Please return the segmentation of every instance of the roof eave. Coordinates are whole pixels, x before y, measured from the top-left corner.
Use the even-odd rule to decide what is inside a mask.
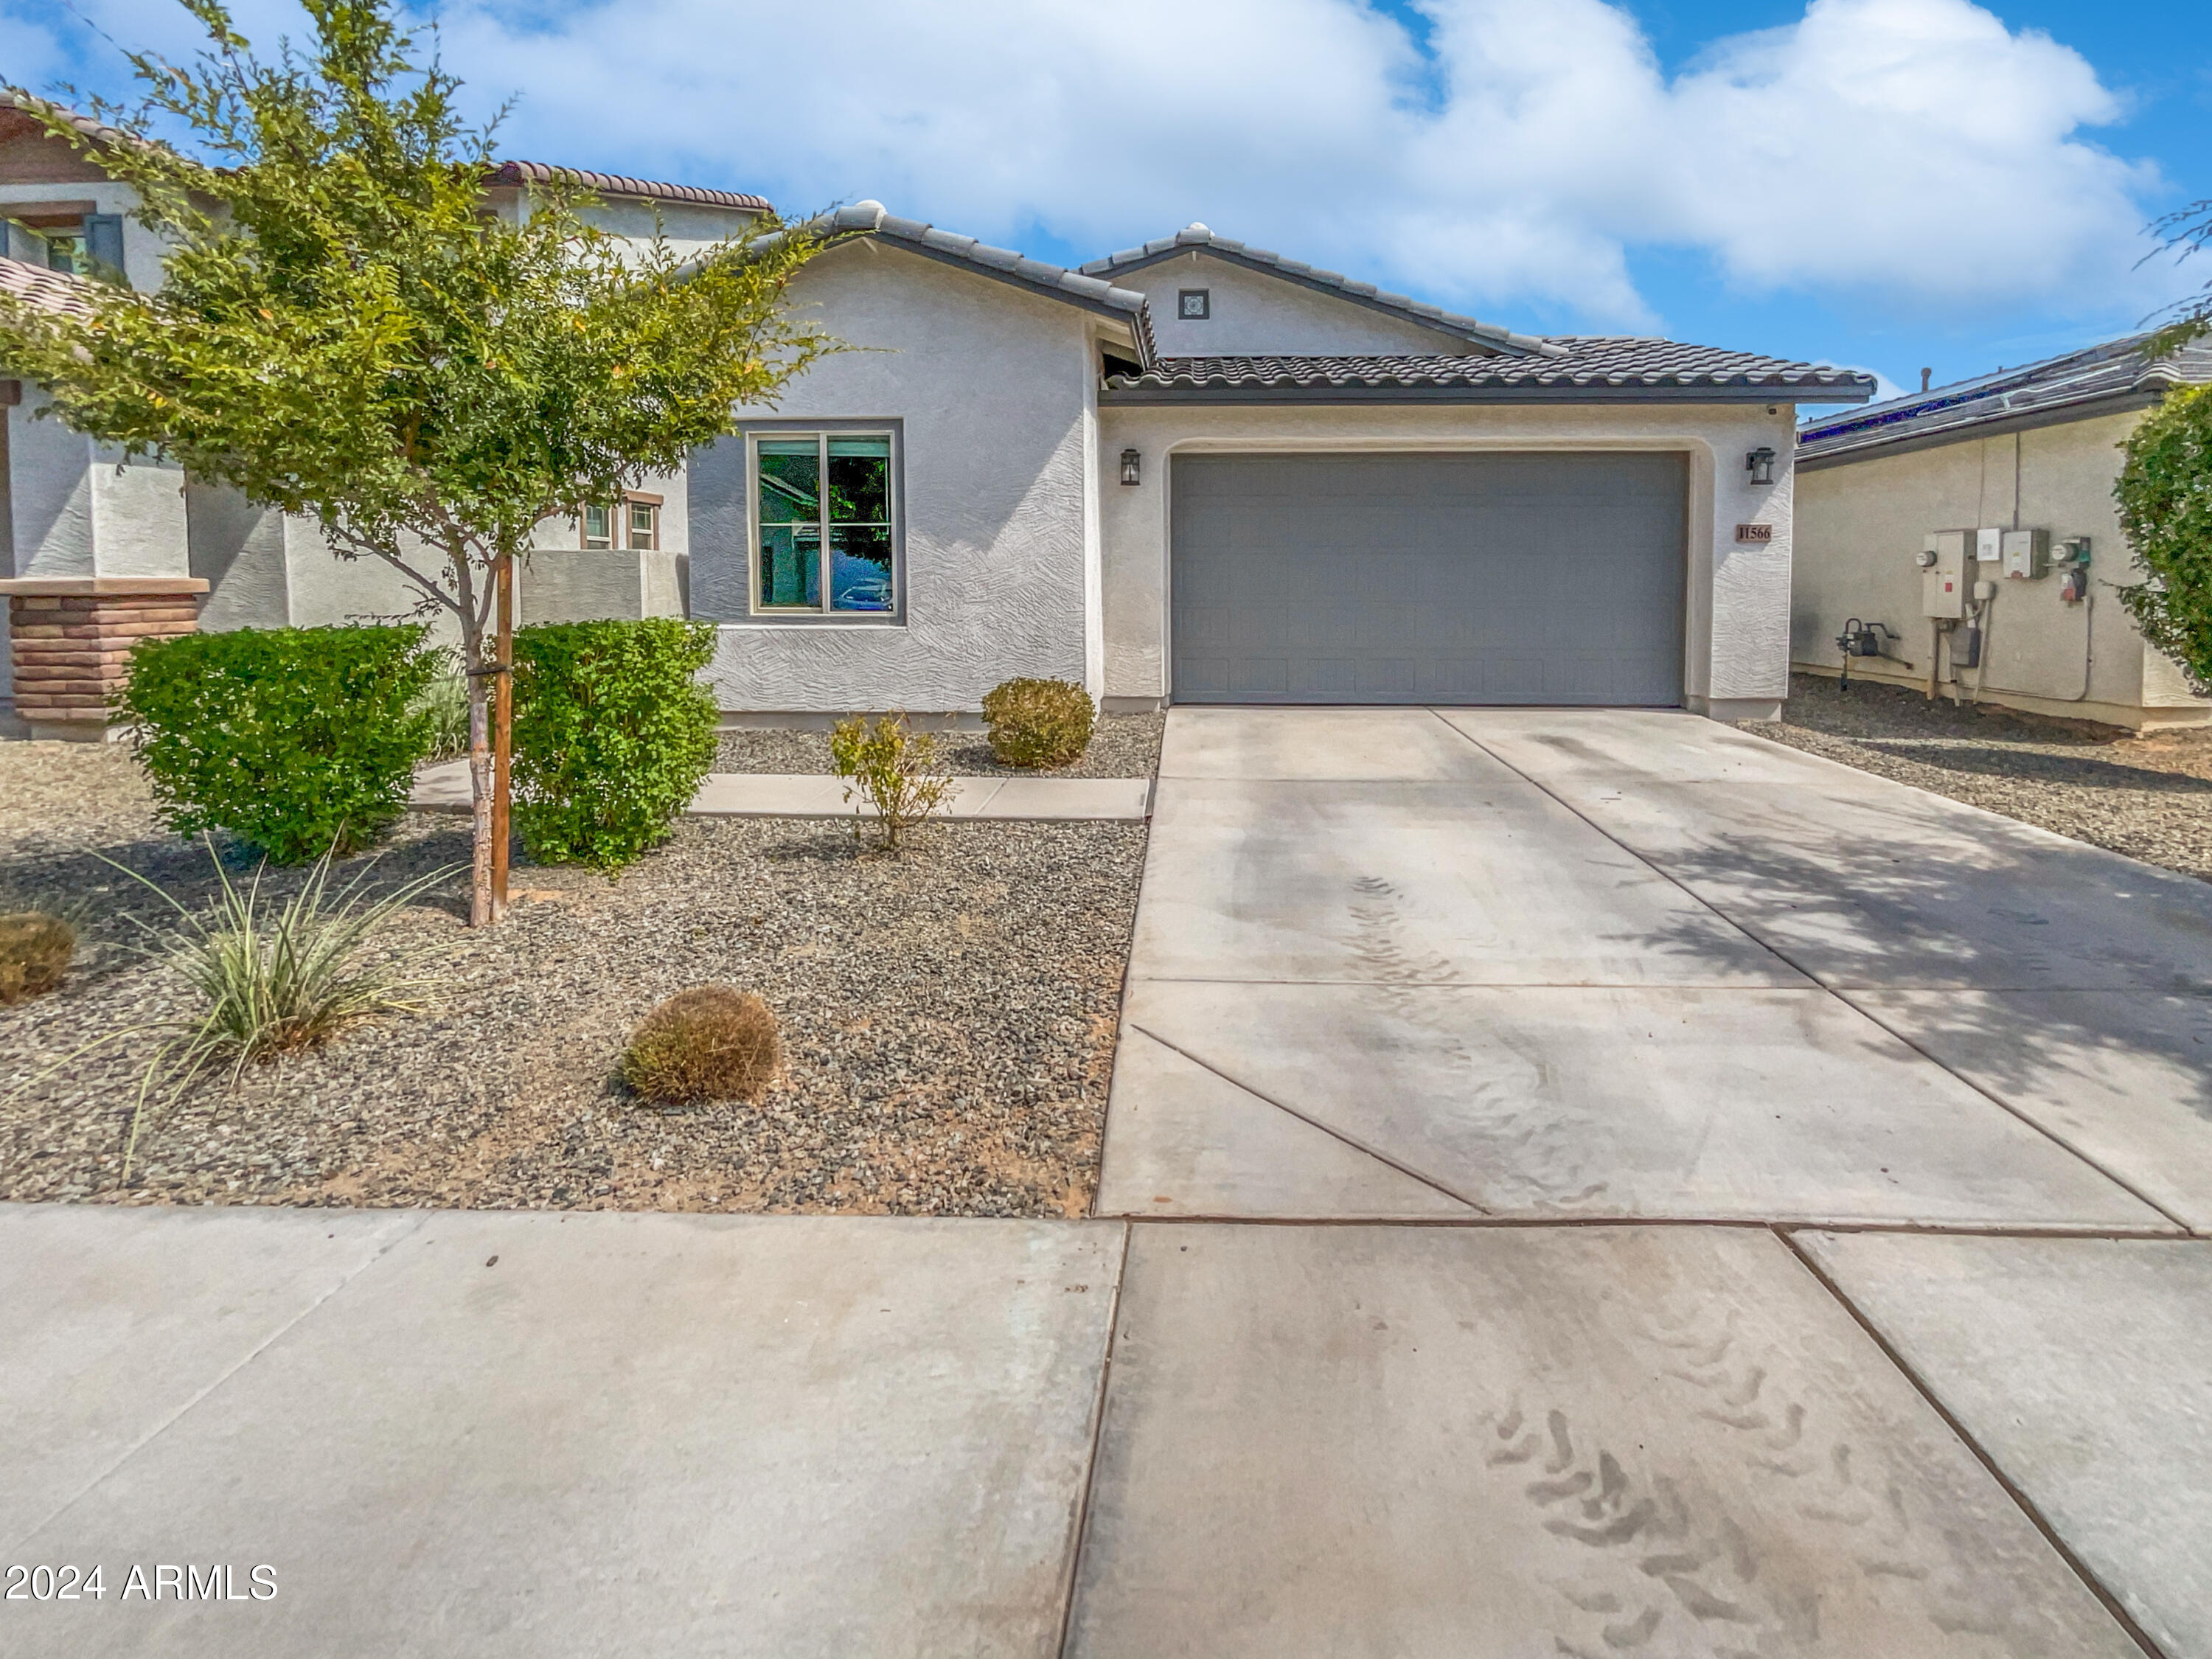
[[[1864,403],[1873,389],[1831,386],[1720,385],[1666,385],[1462,386],[1409,383],[1302,385],[1133,385],[1119,376],[1109,379],[1100,392],[1100,403],[1123,405],[1190,404],[1307,404],[1401,403],[1492,404],[1576,403],[1841,404]]]
[[[1905,453],[1948,445],[2154,408],[2166,396],[2164,390],[2138,385],[2075,399],[2055,400],[2025,408],[1985,413],[1969,419],[1923,427],[1899,426],[1873,428],[1837,444],[1806,446],[1802,437],[1794,465],[1800,471],[1814,471],[1848,463]]]

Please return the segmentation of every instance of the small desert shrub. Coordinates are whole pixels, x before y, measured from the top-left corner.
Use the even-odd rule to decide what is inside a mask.
[[[114,866],[155,892],[174,911],[175,926],[135,949],[180,975],[198,1005],[187,1014],[112,1031],[58,1063],[65,1064],[110,1042],[154,1032],[161,1038],[143,1075],[126,1144],[123,1178],[127,1179],[141,1122],[155,1085],[167,1079],[172,1100],[203,1073],[228,1063],[234,1084],[247,1066],[319,1045],[350,1024],[385,1015],[418,1012],[434,980],[416,971],[425,951],[396,952],[384,947],[383,937],[397,914],[453,872],[443,869],[380,894],[370,890],[367,869],[334,894],[330,888],[330,855],[319,860],[297,892],[287,901],[264,893],[265,863],[242,888],[233,881],[210,848],[220,890],[209,907],[195,910],[135,871]]]
[[[765,1089],[781,1062],[781,1045],[775,1016],[760,997],[723,984],[708,984],[681,991],[655,1007],[641,1024],[622,1060],[623,1078],[631,1091],[649,1100],[671,1105],[755,1098]]]
[[[985,696],[982,706],[993,754],[1002,764],[1026,768],[1059,768],[1071,763],[1081,756],[1092,734],[1096,715],[1094,702],[1080,685],[1067,681],[1018,678],[1001,684]]]
[[[185,836],[224,829],[277,864],[304,863],[370,842],[404,810],[429,729],[416,704],[438,669],[439,653],[427,647],[422,625],[230,631],[139,641],[131,650],[130,679],[117,698],[117,719],[131,723],[138,758],[151,781],[159,815],[172,830]]]
[[[76,940],[76,928],[59,916],[33,911],[0,915],[0,1005],[11,1004],[49,993],[58,987],[72,958]]]
[[[424,758],[430,761],[447,761],[466,757],[470,747],[470,712],[466,678],[459,672],[442,672],[432,680],[415,702],[412,711],[426,722],[427,743]]]
[[[582,863],[611,869],[629,863],[666,837],[714,762],[717,714],[713,697],[693,678],[713,659],[715,628],[670,618],[537,624],[516,632],[514,737],[517,823],[530,857],[544,863]]]
[[[859,795],[875,809],[877,830],[884,851],[896,852],[901,836],[940,809],[952,781],[937,773],[938,755],[933,735],[914,732],[904,713],[893,710],[872,722],[858,717],[838,723],[831,733],[832,761],[838,775],[847,780],[843,799],[850,804]],[[862,835],[863,817],[856,805],[854,828],[856,838]]]

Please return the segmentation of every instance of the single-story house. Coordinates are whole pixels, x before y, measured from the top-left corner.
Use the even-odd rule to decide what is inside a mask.
[[[833,216],[844,238],[800,272],[796,296],[854,351],[820,361],[773,406],[738,410],[738,434],[695,454],[689,471],[691,612],[722,627],[711,678],[726,711],[781,719],[893,705],[933,712],[974,709],[994,683],[1020,673],[1079,679],[1111,709],[1194,702],[1678,704],[1726,719],[1773,717],[1787,693],[1792,443],[1798,404],[1864,402],[1874,385],[1863,374],[1658,339],[1519,334],[1218,236],[1202,225],[1067,271],[860,203]]]
[[[1801,429],[1797,446],[1796,565],[1790,656],[1800,672],[1841,674],[1848,632],[1879,653],[1849,657],[1850,677],[1905,684],[1954,698],[2141,729],[2207,722],[2212,706],[2192,694],[2179,666],[2145,641],[2111,588],[2141,579],[2120,527],[2112,491],[2128,434],[2172,388],[2212,380],[2212,343],[2201,342],[2161,361],[2146,362],[2139,335],[1812,422]]]
[[[1683,706],[1724,718],[1772,717],[1788,691],[1793,434],[1801,403],[1863,403],[1874,382],[1857,373],[1660,339],[1521,334],[1215,235],[1202,224],[1071,271],[894,215],[870,201],[832,216],[840,240],[799,273],[793,300],[854,349],[824,358],[674,476],[585,521],[545,526],[519,583],[521,617],[690,614],[720,626],[710,682],[730,720],[812,720],[860,708],[971,713],[993,684],[1020,674],[1077,679],[1112,709],[1177,702],[1567,703]],[[202,627],[277,626],[402,613],[408,593],[383,567],[332,559],[317,531],[148,463],[128,467],[33,413],[35,387],[9,414],[8,586],[162,582],[195,591]],[[759,198],[586,173],[618,234],[715,240],[766,209]],[[0,218],[56,206],[83,163],[0,105]],[[486,186],[505,211],[550,169],[509,163]],[[158,281],[158,261],[125,246],[131,280]]]

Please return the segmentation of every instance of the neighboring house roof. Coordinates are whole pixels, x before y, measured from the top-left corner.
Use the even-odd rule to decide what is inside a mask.
[[[544,185],[560,179],[599,195],[669,201],[765,213],[774,210],[769,200],[755,195],[649,180],[529,161],[512,160],[497,162],[487,174],[487,184],[495,185]]]
[[[41,309],[82,317],[90,316],[92,309],[84,295],[85,283],[79,277],[9,258],[0,257],[0,295]]]
[[[29,116],[34,112],[45,110],[58,112],[68,125],[84,137],[101,143],[111,144],[135,142],[119,131],[19,88],[0,87],[0,110],[15,110]]]
[[[1620,337],[1561,337],[1542,342],[1556,354],[1536,356],[1385,355],[1378,356],[1185,357],[1165,358],[1149,374],[1109,376],[1101,398],[1110,402],[1432,401],[1717,401],[1861,402],[1875,391],[1874,377],[1859,372],[1653,338]]]
[[[2156,362],[2146,361],[2142,349],[2148,335],[2138,334],[2004,371],[1870,405],[1850,415],[1808,423],[1799,431],[1798,465],[1814,468],[1876,452],[1924,447],[1963,438],[2077,420],[2149,406],[2177,386],[2212,383],[2212,340],[2200,340]]]
[[[818,234],[881,237],[920,255],[1069,302],[1123,323],[1131,329],[1142,367],[1151,368],[1156,359],[1145,294],[1121,289],[1097,278],[1045,263],[916,221],[892,215],[878,202],[865,200],[817,217],[803,228]]]
[[[1556,355],[1549,343],[1382,289],[1374,285],[1215,234],[1204,224],[1195,223],[1173,235],[1086,264],[1082,272],[1095,276],[1131,272],[1196,251],[1444,332],[1457,334],[1504,353]]]

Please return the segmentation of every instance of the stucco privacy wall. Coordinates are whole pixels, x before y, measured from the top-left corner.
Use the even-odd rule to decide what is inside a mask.
[[[1803,469],[1798,488],[1798,561],[1792,620],[1792,658],[1800,665],[1833,673],[1841,663],[1834,640],[1849,617],[1887,623],[1904,635],[1891,649],[1903,662],[1856,659],[1852,675],[1925,686],[1930,629],[1920,614],[1920,576],[1913,559],[1929,531],[1984,526],[2048,528],[2054,542],[2085,533],[2092,538],[2091,589],[2084,604],[2063,605],[2057,576],[2034,580],[2000,580],[1986,619],[1980,695],[1985,701],[2129,726],[2203,720],[2208,712],[2167,659],[2147,646],[2111,590],[2135,576],[2112,494],[2121,443],[2142,416],[2130,411]],[[1969,669],[1961,676],[1972,696],[1978,675]]]
[[[1146,268],[1110,273],[1115,285],[1147,294],[1156,348],[1164,356],[1246,355],[1330,356],[1368,353],[1474,354],[1482,349],[1459,334],[1427,328],[1361,305],[1350,299],[1309,289],[1282,275],[1264,274],[1194,248]],[[1211,318],[1188,322],[1179,317],[1178,290],[1194,288],[1209,289]]]
[[[1101,410],[1101,502],[1105,549],[1106,695],[1147,702],[1171,696],[1167,664],[1170,458],[1177,453],[1288,450],[1635,449],[1684,452],[1689,464],[1685,688],[1688,706],[1740,719],[1770,714],[1788,692],[1791,507],[1789,469],[1778,463],[1773,486],[1751,485],[1743,457],[1762,445],[1787,458],[1793,432],[1791,405],[1679,405],[1577,407],[1354,404],[1332,407],[1107,405]],[[1144,456],[1140,485],[1119,485],[1117,456],[1127,447]],[[1771,524],[1771,543],[1737,544],[1733,535],[1737,523]]]
[[[821,713],[898,706],[918,711],[973,710],[994,684],[1020,674],[1082,679],[1099,689],[1086,652],[1085,574],[1097,545],[1085,499],[1097,463],[1091,422],[1097,381],[1092,324],[1084,310],[868,239],[822,254],[794,283],[797,297],[855,349],[824,359],[787,388],[778,408],[739,410],[742,425],[877,422],[895,428],[904,615],[886,622],[750,617],[747,603],[749,526],[744,441],[733,438],[694,453],[689,473],[693,616],[722,622],[720,648],[708,677],[724,709]]]

